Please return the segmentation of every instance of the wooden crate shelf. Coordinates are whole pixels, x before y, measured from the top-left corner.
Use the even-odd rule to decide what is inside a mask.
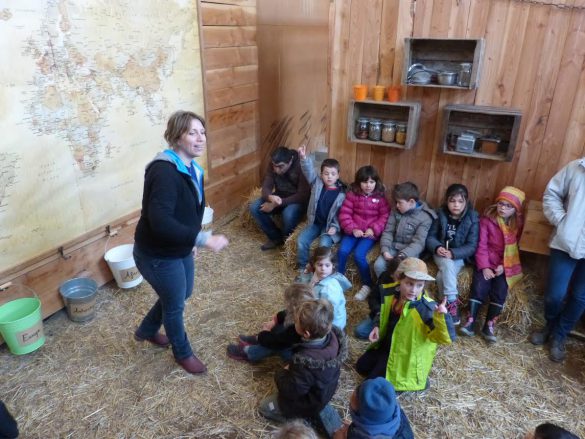
[[[464,105],[454,105],[446,105],[444,109],[443,125],[440,148],[444,153],[461,156],[502,161],[512,161],[521,121],[521,112],[515,109],[499,107]],[[480,135],[477,137],[488,136],[498,136],[501,140],[496,152],[488,153],[480,151],[481,142],[476,140],[473,152],[456,151],[454,138],[467,131],[472,131]]]
[[[347,129],[347,137],[350,142],[403,149],[410,149],[415,145],[418,133],[421,105],[419,102],[393,102],[369,100],[356,101],[352,100],[349,105]],[[397,123],[403,123],[407,124],[407,134],[405,144],[383,142],[357,138],[355,135],[355,123],[359,117],[365,117],[370,119],[391,120]]]
[[[484,39],[451,39],[419,38],[405,38],[404,57],[402,83],[411,86],[460,89],[476,89],[479,84],[484,46]],[[436,75],[434,75],[431,83],[425,84],[408,82],[408,69],[414,64],[422,64],[425,68],[435,71],[452,71],[459,72],[461,63],[472,63],[471,78],[468,86],[448,85],[437,84]]]

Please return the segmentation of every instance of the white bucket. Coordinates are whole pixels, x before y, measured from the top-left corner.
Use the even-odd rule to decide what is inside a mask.
[[[136,266],[133,256],[133,244],[125,244],[111,249],[106,252],[104,257],[116,281],[117,285],[121,288],[131,288],[137,286],[142,282],[143,278]]]
[[[202,226],[204,226],[208,225],[212,223],[214,211],[211,207],[207,206],[205,208],[203,217],[202,222]]]

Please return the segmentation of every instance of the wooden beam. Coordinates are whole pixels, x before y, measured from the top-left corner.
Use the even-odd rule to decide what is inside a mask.
[[[207,94],[207,109],[210,111],[252,101],[258,101],[258,84],[245,84],[237,86],[225,88],[209,91]]]
[[[203,27],[212,25],[217,26],[256,26],[256,7],[235,5],[215,4],[213,3],[201,2],[201,19]]]
[[[258,65],[248,65],[246,66],[230,67],[221,69],[207,70],[205,74],[206,87],[207,91],[212,91],[224,88],[247,84],[253,84],[258,83]]]
[[[256,26],[202,26],[203,48],[222,47],[231,47],[256,46]]]

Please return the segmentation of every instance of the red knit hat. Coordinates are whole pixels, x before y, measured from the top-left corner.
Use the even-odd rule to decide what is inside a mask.
[[[521,190],[515,187],[511,186],[507,186],[501,190],[496,199],[496,201],[503,200],[508,202],[513,205],[516,211],[520,212],[522,208],[523,203],[525,199],[525,193]]]

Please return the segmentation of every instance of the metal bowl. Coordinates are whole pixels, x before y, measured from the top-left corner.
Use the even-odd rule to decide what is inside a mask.
[[[439,72],[437,76],[437,80],[440,85],[454,85],[457,83],[457,79],[458,73],[453,71],[441,71],[443,72]]]

